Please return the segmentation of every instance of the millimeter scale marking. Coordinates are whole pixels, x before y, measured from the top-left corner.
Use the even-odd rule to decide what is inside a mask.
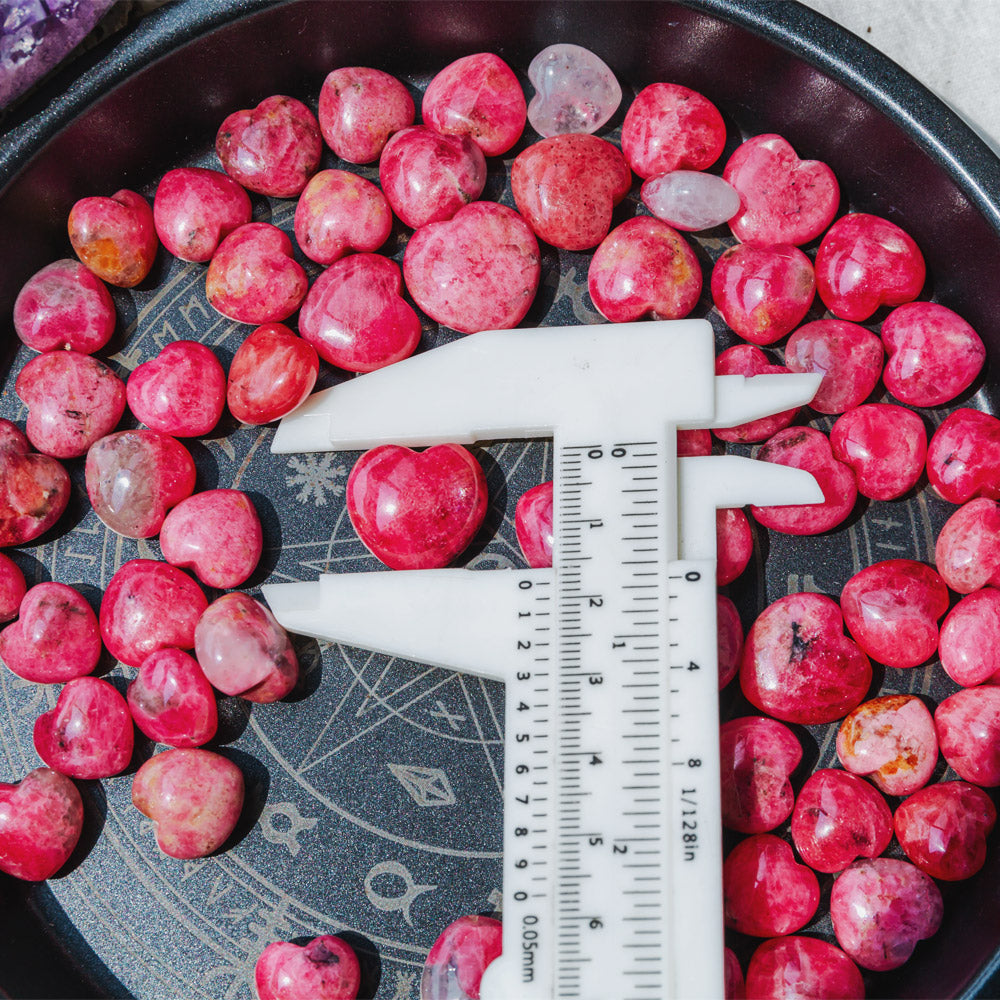
[[[454,569],[322,575],[317,582],[265,586],[264,595],[279,622],[292,631],[505,681],[503,954],[485,971],[482,1000],[643,1000],[647,998],[717,998],[724,995],[715,562],[717,507],[819,502],[823,493],[804,471],[733,456],[676,457],[676,429],[730,426],[806,403],[819,387],[817,375],[715,376],[713,330],[703,319],[478,333],[319,393],[280,424],[271,447],[276,453],[360,449],[390,443],[416,446],[538,436],[554,438],[554,538],[553,569],[476,572]],[[379,610],[399,608],[391,620]]]

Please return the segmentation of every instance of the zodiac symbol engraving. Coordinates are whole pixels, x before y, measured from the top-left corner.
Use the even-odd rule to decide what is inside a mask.
[[[285,846],[294,857],[299,853],[300,845],[297,838],[302,833],[315,827],[319,821],[315,818],[303,817],[294,801],[269,804],[262,810],[259,822],[263,837],[271,843]],[[274,820],[279,816],[283,817],[287,824],[283,820],[279,827]]]
[[[437,885],[424,885],[415,883],[409,870],[402,864],[396,861],[385,861],[377,864],[370,869],[364,881],[365,893],[372,905],[385,912],[401,911],[408,924],[412,927],[413,923],[410,913],[410,908],[415,898],[422,894],[436,889]],[[406,887],[402,894],[394,896],[383,895],[373,888],[374,881],[381,876],[390,876],[400,879]]]
[[[399,781],[417,804],[422,807],[445,806],[455,803],[456,799],[445,772],[438,768],[429,768],[389,763],[387,768]]]

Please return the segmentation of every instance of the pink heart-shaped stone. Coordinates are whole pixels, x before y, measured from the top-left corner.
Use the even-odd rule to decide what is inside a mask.
[[[762,833],[753,835],[738,843],[726,858],[723,867],[724,911],[726,928],[759,937],[773,937],[791,933],[804,926],[815,914],[819,901],[819,883],[812,870],[796,862],[791,846],[775,834]]]
[[[834,932],[840,946],[861,967],[875,971],[886,971],[900,967],[909,959],[918,942],[935,934],[943,918],[943,903],[940,890],[930,877],[908,862],[892,858],[880,857],[853,863],[834,883],[830,900],[830,909]]]
[[[250,223],[236,229],[223,240],[211,261],[206,276],[206,295],[211,305],[224,316],[239,322],[256,325],[285,320],[299,307],[307,291],[308,280],[302,267],[294,260],[291,240],[285,233],[269,223]]]
[[[987,851],[987,837],[996,823],[996,809],[988,794],[974,785],[961,781],[946,781],[923,788],[907,798],[897,808],[894,818],[894,828],[901,847],[909,859],[928,875],[946,881],[962,880],[971,877],[983,867]]]
[[[216,152],[227,174],[244,187],[258,193],[281,198],[294,197],[300,193],[318,166],[322,151],[322,137],[317,119],[306,105],[290,96],[274,95],[263,100],[253,109],[245,109],[232,113],[223,121],[216,138]]]
[[[764,833],[784,822],[792,811],[795,798],[789,778],[802,759],[802,748],[792,731],[776,720],[760,717],[744,717],[726,721],[720,728],[722,812],[725,827],[747,834]]]
[[[791,832],[795,846],[804,861],[817,872],[830,873],[840,872],[859,857],[877,857],[886,849],[892,837],[892,813],[882,794],[864,779],[847,771],[829,768],[814,772],[800,790],[792,816]]]
[[[85,476],[87,492],[95,513],[113,531],[130,538],[147,538],[158,534],[168,510],[193,493],[196,475],[192,457],[185,447],[173,437],[158,431],[140,429],[113,433],[97,441],[88,451],[85,466]]]
[[[126,768],[131,758],[134,741],[133,723],[125,699],[109,682],[93,677],[80,677],[68,682],[60,692],[55,708],[40,716],[35,723],[33,737],[36,750],[43,761],[55,770],[76,779],[99,779],[118,774]]]
[[[299,677],[298,661],[288,636],[267,607],[244,593],[234,592],[218,598],[202,614],[195,629],[195,647],[197,659],[210,683],[223,694],[238,695],[258,703],[277,701],[290,692]]]
[[[318,277],[306,296],[299,318],[299,332],[305,341],[313,345],[320,357],[332,364],[349,371],[370,372],[407,357],[417,348],[421,333],[421,322],[415,311],[401,296],[402,281],[398,265],[388,258],[370,253],[353,255],[335,262]]]
[[[85,454],[91,445],[112,431],[124,413],[126,397],[124,384],[104,363],[88,355],[74,351],[64,350],[45,353],[30,360],[16,378],[15,391],[29,409],[26,425],[27,437],[38,451],[59,459],[73,458]]]
[[[353,949],[341,938],[329,934],[314,938],[302,947],[290,942],[275,942],[268,945],[259,956],[255,968],[255,982],[259,1000],[355,1000],[360,986],[360,967]]]
[[[551,567],[554,540],[553,531],[553,482],[546,482],[526,491],[517,502],[515,513],[515,531],[521,549],[529,566],[535,568]]]
[[[79,791],[69,778],[47,767],[40,767],[28,773],[19,784],[0,784],[0,871],[27,881],[42,881],[51,877],[66,863],[80,838],[84,817],[83,804]]]
[[[840,608],[832,599],[816,593],[797,593],[780,598],[765,609],[753,624],[746,639],[740,671],[741,686],[748,700],[759,709],[780,720],[808,725],[831,722],[842,717],[861,703],[871,683],[872,669],[868,659],[858,646],[844,634]]]
[[[201,342],[178,340],[165,345],[157,356],[139,365],[128,378],[126,389],[129,408],[140,421],[153,430],[180,437],[198,437],[211,433],[221,417],[226,398],[226,376],[221,364],[212,350]]]
[[[220,848],[233,832],[242,810],[245,790],[243,774],[236,764],[219,754],[198,748],[188,749],[173,749],[157,754],[145,762],[135,774],[132,784],[132,801],[136,808],[154,822],[158,847],[168,856],[180,859],[193,859],[207,856]]]
[[[625,197],[632,183],[631,171],[622,153],[609,142],[592,135],[575,133],[553,136],[530,146],[517,156],[511,168],[511,186],[516,205],[538,237],[553,246],[569,250],[585,250],[596,246],[607,236],[611,226],[613,208]]]
[[[22,544],[38,537],[55,524],[67,506],[70,494],[70,477],[58,460],[46,455],[31,453],[27,438],[13,423],[0,419],[0,548]]]
[[[752,954],[747,970],[744,992],[727,994],[733,997],[813,997],[817,998],[864,997],[866,992],[865,983],[856,965],[840,948],[824,940],[804,936],[790,935],[764,941]]]
[[[756,457],[760,460],[806,470],[814,476],[824,495],[824,502],[804,505],[751,506],[752,515],[761,524],[770,529],[798,535],[819,534],[830,530],[844,521],[853,510],[857,496],[857,486],[852,469],[834,458],[830,442],[826,435],[812,427],[791,426],[776,433],[760,448]]]
[[[482,201],[462,207],[450,220],[425,225],[414,233],[407,246],[404,258],[404,274],[407,288],[420,308],[438,322],[464,333],[513,328],[521,321],[534,299],[540,276],[540,255],[537,241],[529,226],[518,213],[503,205]]]
[[[760,374],[789,374],[789,369],[783,365],[773,364],[763,350],[753,344],[736,344],[717,355],[715,365],[716,375],[740,374],[749,377]],[[795,418],[799,410],[795,408],[727,428],[714,428],[712,432],[722,441],[741,443],[763,441],[789,426]]]
[[[963,504],[976,497],[984,497],[995,500],[1000,499],[1000,419],[988,413],[968,408],[960,408],[949,414],[933,434],[928,445],[926,466],[929,483],[939,495],[950,503]]]
[[[65,584],[54,582],[43,582],[32,587],[21,601],[18,619],[0,632],[0,657],[15,674],[27,680],[40,683],[63,683],[90,673],[96,668],[102,648],[97,618],[90,606],[79,592]]]
[[[762,134],[747,140],[734,151],[723,172],[723,178],[739,192],[744,207],[728,222],[733,233],[740,242],[761,246],[780,244],[802,245],[815,239],[829,226],[837,211],[840,195],[839,186],[831,169],[821,161],[801,160],[788,142],[777,134]]]
[[[81,199],[74,204],[67,219],[70,242],[81,261],[97,276],[112,285],[131,288],[142,282],[151,270],[159,245],[152,209],[147,200],[134,191],[123,189],[108,197],[94,196]]]
[[[502,939],[501,922],[489,917],[475,915],[462,917],[449,924],[434,942],[425,961],[422,979],[423,996],[437,1000],[448,998],[479,998],[482,977],[486,969],[501,953]]]
[[[356,463],[348,479],[346,500],[349,516],[360,538],[373,554],[393,569],[415,569],[445,567],[468,546],[484,519],[488,503],[486,479],[481,467],[469,451],[458,445],[442,444],[418,453],[402,446],[386,445],[367,451]]]

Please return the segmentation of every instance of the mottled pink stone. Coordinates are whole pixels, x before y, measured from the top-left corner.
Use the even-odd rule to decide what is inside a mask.
[[[913,489],[924,470],[927,448],[926,429],[920,416],[911,410],[890,404],[875,403],[854,407],[839,417],[829,434],[834,457],[853,469],[858,489],[862,495],[874,500],[891,500],[899,498]]]
[[[717,375],[739,374],[748,377],[761,374],[789,374],[789,369],[783,365],[772,363],[769,357],[758,346],[747,344],[738,344],[719,353],[715,362],[715,371]],[[790,425],[800,411],[798,407],[727,428],[713,428],[712,433],[722,441],[741,443],[764,441]]]
[[[229,176],[219,171],[202,168],[176,168],[164,174],[156,189],[153,205],[153,217],[159,239],[168,252],[182,260],[201,263],[209,261],[224,238],[235,229],[252,221],[252,206],[246,191]]]
[[[446,566],[469,545],[484,520],[488,501],[486,479],[481,467],[470,451],[456,444],[441,444],[420,452],[396,445],[380,446],[363,454],[352,469],[347,483],[346,500],[350,519],[363,543],[377,557],[392,569],[426,569]]]
[[[226,395],[226,375],[219,360],[210,348],[196,341],[180,340],[166,344],[157,356],[139,365],[128,378],[126,389],[129,408],[138,419],[151,429],[179,437],[199,437],[212,432],[221,417]]]
[[[725,1000],[745,1000],[746,996],[745,982],[739,960],[733,951],[729,947],[724,947],[724,980]]]
[[[129,190],[120,190],[110,197],[94,196],[81,199],[74,204],[68,218],[69,237],[74,251],[80,259],[97,277],[110,284],[123,287],[134,287],[145,279],[152,267],[159,245],[151,206],[141,195]]]
[[[233,832],[242,810],[244,798],[244,779],[239,767],[228,759],[212,751],[185,748],[168,750],[152,757],[139,768],[132,781],[132,802],[139,811],[154,821],[157,843],[161,851],[171,857],[182,859],[206,857],[220,848]]]
[[[229,115],[223,122],[216,137],[216,152],[227,174],[250,191],[281,198],[295,197],[302,191],[311,175],[316,171],[322,153],[322,139],[318,122],[308,107],[296,99],[281,95],[274,95],[263,100],[253,109],[240,110]]]
[[[940,662],[946,673],[957,683],[965,687],[978,685],[1000,673],[1000,589],[988,586],[966,595],[952,608],[941,627],[940,644]]]
[[[938,572],[949,587],[960,594],[968,594],[988,584],[1000,585],[1000,505],[994,499],[976,498],[963,505],[946,521],[937,538],[935,552],[935,561]]]
[[[879,789],[888,795],[905,796],[925,786],[930,780],[938,760],[938,744],[933,717],[923,701],[916,695],[892,694],[866,701],[848,714],[839,727],[836,744],[838,758],[846,770],[869,779]]]
[[[914,300],[922,289],[927,273],[922,254],[913,239],[898,226],[886,219],[866,213],[852,213],[839,218],[824,236],[818,249],[815,262],[817,289],[824,304],[836,317],[859,323],[873,315],[880,306],[897,306]]]
[[[19,567],[9,556],[0,551],[0,623],[7,622],[17,617],[21,603],[27,592],[27,584],[23,573]],[[0,639],[0,656],[2,656],[2,639]]]
[[[716,175],[694,170],[676,170],[645,181],[641,188],[641,200],[654,216],[679,230],[695,232],[713,228],[729,220],[740,208],[740,197],[733,187]]]
[[[216,489],[198,493],[182,501],[167,514],[160,531],[160,543],[164,558],[173,565],[191,569],[200,581],[210,587],[225,589],[238,587],[247,580],[257,566],[261,555],[263,542],[261,523],[251,499],[242,491],[231,489]]]
[[[741,618],[734,602],[723,594],[717,594],[717,647],[719,682],[719,689],[726,687],[737,675],[743,650],[744,636]]]
[[[678,429],[677,434],[677,457],[686,457],[712,454],[712,440],[711,431],[704,429]]]
[[[984,412],[962,407],[950,414],[935,431],[928,445],[926,469],[930,483],[940,496],[951,503],[962,504],[975,497],[1000,498],[1000,419]]]
[[[398,265],[388,258],[375,254],[355,254],[335,262],[316,279],[305,298],[299,318],[299,331],[303,339],[314,347],[320,357],[337,367],[356,372],[370,372],[410,356],[419,344],[422,327],[418,315],[402,296],[402,279]]]
[[[760,460],[806,470],[814,476],[824,495],[824,502],[817,504],[759,507],[751,506],[754,518],[765,527],[791,534],[804,535],[818,534],[832,529],[845,520],[854,508],[857,492],[854,476],[850,467],[834,459],[828,438],[820,431],[810,427],[788,427],[772,436],[758,451],[756,457]]]
[[[831,169],[823,162],[816,160],[801,160],[791,145],[778,134],[763,134],[748,139],[735,150],[724,168],[723,176],[741,195],[744,209],[728,222],[734,235],[741,242],[761,246],[780,244],[803,245],[818,237],[833,220],[840,198],[839,186]]]
[[[500,955],[502,947],[502,927],[499,921],[485,916],[464,916],[448,925],[435,941],[425,961],[421,982],[420,1000],[479,1000],[481,980],[486,967]]]
[[[97,779],[119,774],[127,767],[132,755],[134,739],[133,721],[124,698],[109,682],[95,677],[78,677],[68,682],[61,690],[54,708],[38,717],[34,725],[33,740],[38,756],[50,767],[74,779]]]
[[[631,171],[622,153],[609,142],[589,134],[569,134],[550,137],[528,147],[516,157],[511,168],[511,189],[517,208],[540,239],[555,247],[570,250],[585,250],[597,246],[607,235],[611,227],[613,209],[628,193],[632,180]]]
[[[746,834],[763,833],[774,829],[784,822],[792,812],[795,797],[789,778],[802,760],[802,748],[796,736],[788,727],[773,719],[751,716],[729,720],[720,726],[722,822],[728,828]]]
[[[91,271],[76,259],[61,259],[44,267],[27,280],[15,300],[13,315],[14,328],[21,341],[30,348],[39,352],[68,349],[89,355],[105,346],[115,330],[116,316],[113,301],[104,283]]]
[[[151,653],[143,660],[136,677],[127,689],[127,703],[133,719],[141,731],[152,740],[175,747],[197,747],[211,740],[217,731],[218,713],[214,692],[197,661],[187,653],[177,648],[164,648]]]
[[[1000,687],[985,685],[960,690],[940,703],[934,715],[940,749],[947,762],[960,778],[978,786],[990,788],[1000,786]]]
[[[29,409],[26,425],[27,438],[39,452],[61,459],[78,457],[84,454],[94,442],[111,432],[123,415],[126,401],[125,385],[105,364],[89,355],[70,350],[43,353],[29,361],[17,376],[14,389]]]
[[[61,773],[46,767],[40,767],[28,773],[18,784],[0,783],[0,870],[14,877],[29,881],[42,881],[54,876],[67,861],[78,843],[83,826],[84,814],[82,799],[73,781]]]
[[[302,267],[294,260],[291,240],[285,233],[269,223],[248,223],[233,231],[223,240],[211,261],[206,276],[206,295],[211,305],[223,315],[238,322],[256,325],[284,320],[297,310],[308,290],[308,280]]]
[[[611,322],[629,322],[645,318],[660,319],[679,319],[688,315],[697,303],[702,289],[701,267],[692,248],[678,232],[664,222],[650,216],[637,216],[616,227],[601,242],[591,260],[588,272],[588,288],[591,299],[600,313]]]
[[[717,559],[716,582],[719,586],[727,585],[739,577],[748,565],[753,553],[753,537],[748,518],[741,508],[723,508],[716,511],[717,543]]]
[[[318,377],[319,359],[315,348],[281,323],[263,324],[254,330],[238,348],[229,369],[227,388],[227,404],[233,416],[244,423],[258,425],[277,420],[296,409],[310,394]]]
[[[407,89],[398,79],[380,70],[366,67],[344,67],[332,71],[325,79],[319,94],[318,116],[323,138],[336,155],[349,163],[366,164],[378,159],[390,135],[413,124],[415,113],[414,102]]]
[[[484,188],[487,174],[485,158],[479,146],[467,135],[443,135],[423,125],[414,125],[396,132],[387,142],[379,160],[379,177],[382,189],[393,211],[407,226],[416,229],[429,223],[448,220],[463,206],[478,199]]]
[[[866,654],[879,662],[891,667],[914,667],[929,660],[936,653],[938,640],[938,622],[948,609],[950,600],[947,587],[934,568],[907,558],[879,562],[861,570],[847,581],[841,593],[840,602],[847,628]]]
[[[97,441],[88,451],[85,466],[87,492],[96,515],[113,531],[130,538],[149,538],[158,533],[168,510],[193,492],[195,484],[195,467],[190,454],[182,444],[169,435],[153,430],[140,429],[113,433]]]
[[[166,647],[193,648],[195,627],[208,602],[200,587],[181,570],[168,564],[148,559],[137,559],[124,563],[113,576],[103,596],[99,617],[102,638],[108,650],[118,661],[138,668],[150,653]]]
[[[298,201],[293,222],[296,241],[304,254],[320,264],[328,265],[352,251],[371,252],[379,249],[388,238],[392,228],[392,214],[385,196],[372,182],[346,170],[322,170],[309,180]]]
[[[881,335],[889,357],[883,375],[886,388],[898,399],[907,405],[920,407],[937,406],[950,401],[963,392],[973,383],[983,366],[986,356],[985,346],[976,331],[961,317],[943,305],[930,302],[911,302],[894,309],[881,324]]]
[[[861,404],[873,391],[881,375],[883,356],[882,343],[878,336],[860,325],[836,319],[821,319],[801,326],[792,333],[785,346],[784,359],[787,367],[795,373],[818,373],[823,377],[820,386],[810,404],[813,409],[823,414],[839,414]]]
[[[793,245],[755,246],[743,243],[729,248],[720,255],[712,270],[711,292],[714,303],[728,325],[742,338],[754,344],[764,346],[774,343],[792,331],[807,314],[815,296],[815,279],[812,263],[802,251]]]
[[[0,632],[0,658],[16,674],[26,680],[42,683],[62,683],[91,673],[97,666],[102,648],[97,618],[90,606],[79,592],[66,584],[55,582],[44,582],[30,587],[20,605],[18,619]]]
[[[860,972],[852,960],[834,945],[821,939],[791,935],[767,940],[760,944],[750,958],[746,978],[746,997],[776,1000],[864,1000],[866,994],[864,982]]]
[[[255,984],[259,1000],[355,1000],[360,986],[360,968],[357,957],[352,948],[340,937],[324,935],[312,939],[302,947],[290,942],[273,942],[264,948],[255,965]]]
[[[747,637],[740,669],[740,683],[746,697],[757,708],[782,721],[811,725],[831,722],[841,718],[861,703],[871,683],[872,671],[870,663],[861,649],[843,633],[843,620],[838,604],[828,597],[812,593],[799,593],[780,598],[767,607],[754,622]]]
[[[284,697],[294,688],[299,676],[298,661],[288,635],[265,606],[244,593],[232,592],[214,601],[201,616],[195,629],[194,642],[197,659],[206,677],[213,687],[227,695],[238,695],[255,703],[271,703]]]
[[[996,823],[996,809],[988,794],[980,788],[962,781],[947,781],[929,786],[916,792],[899,805],[894,816],[894,827],[897,839],[906,856],[922,871],[935,878],[946,881],[958,881],[971,877],[983,867],[987,852],[987,838]]]
[[[900,967],[909,959],[919,941],[930,937],[938,930],[943,916],[943,903],[940,891],[930,877],[908,862],[891,858],[876,858],[854,862],[834,883],[830,904],[834,932],[840,946],[860,967],[876,971],[886,971]]]
[[[406,287],[419,307],[434,320],[464,333],[513,328],[521,321],[534,300],[540,277],[540,250],[532,230],[518,213],[504,205],[481,201],[460,208],[450,220],[429,224],[417,230],[406,245],[403,268]]]
[[[553,530],[553,482],[546,482],[532,488],[525,492],[518,500],[515,511],[515,532],[522,552],[529,566],[535,568],[551,567],[554,541]]]
[[[711,166],[721,156],[726,140],[726,129],[721,115],[715,105],[700,93],[678,84],[659,82],[648,85],[640,91],[629,107],[622,126],[621,137],[622,150],[632,170],[644,179],[682,169],[701,171]]]
[[[446,66],[432,78],[423,96],[421,110],[424,123],[439,133],[451,135],[469,135],[486,156],[498,156],[508,151],[519,139],[525,127],[527,112],[526,102],[520,83],[511,68],[496,54],[484,52],[464,56]]]
[[[841,871],[859,857],[878,857],[888,847],[893,831],[893,819],[891,810],[880,792],[862,778],[850,772],[827,768],[815,771],[803,785],[796,800],[791,822],[791,833],[796,850],[810,867],[821,873],[833,873]]]
[[[556,43],[546,47],[534,56],[528,68],[528,77],[536,92],[528,105],[528,119],[535,131],[544,137],[572,133],[594,133],[611,118],[620,105],[622,97],[621,87],[610,68],[593,51],[571,43]]]
[[[22,544],[38,537],[55,524],[67,506],[71,487],[68,474],[58,460],[46,455],[32,453],[27,437],[10,421],[0,419],[0,548]]]
[[[741,840],[726,858],[723,867],[724,919],[726,928],[757,937],[770,937],[792,933],[808,923],[817,910],[820,892],[816,875],[807,867],[796,862],[790,845],[778,836],[768,833],[758,833]]]

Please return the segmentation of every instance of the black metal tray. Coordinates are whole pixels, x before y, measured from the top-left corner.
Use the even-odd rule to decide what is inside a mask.
[[[6,353],[0,415],[24,420],[12,381],[28,354],[17,350],[9,315],[16,292],[35,269],[69,253],[64,221],[76,198],[129,186],[150,195],[162,171],[181,164],[212,163],[212,141],[223,116],[273,93],[291,93],[314,105],[325,73],[340,65],[378,65],[419,89],[439,67],[470,51],[496,51],[522,74],[535,52],[557,39],[592,47],[614,68],[629,95],[655,79],[678,81],[706,93],[725,114],[732,138],[773,130],[834,168],[850,207],[887,216],[908,229],[926,254],[934,298],[958,310],[984,336],[992,361],[970,404],[993,410],[1000,339],[1000,163],[967,126],[905,73],[853,36],[797,4],[698,0],[684,3],[510,2],[286,2],[179,0],[152,13],[126,39],[107,44],[20,106],[0,149],[0,338]],[[502,698],[499,686],[356,651],[301,641],[304,683],[287,703],[250,708],[238,699],[224,699],[220,749],[243,766],[250,799],[231,851],[188,864],[160,856],[143,818],[129,805],[130,775],[83,784],[88,818],[81,847],[63,876],[35,887],[0,876],[0,993],[16,997],[252,998],[252,963],[267,942],[345,930],[363,955],[364,995],[396,1000],[417,996],[421,959],[442,926],[463,913],[490,911],[500,903]],[[193,448],[202,488],[235,485],[250,491],[264,519],[267,552],[249,590],[262,583],[379,566],[353,536],[341,498],[351,456],[269,456],[269,434],[231,421]],[[752,566],[731,590],[748,624],[763,605],[788,591],[811,588],[836,595],[850,574],[901,546],[915,558],[932,562],[934,535],[951,508],[921,493],[898,503],[862,505],[847,527],[820,538],[762,537]],[[947,887],[945,926],[897,973],[866,977],[871,997],[996,997],[1000,866],[995,834],[986,871],[967,883]],[[105,355],[123,376],[170,338],[204,339],[227,364],[247,329],[219,318],[204,303],[201,270],[161,255],[150,279],[133,292],[115,292],[120,331]],[[113,571],[129,557],[160,554],[155,541],[134,543],[106,532],[87,507],[79,464],[71,463],[75,489],[70,509],[55,535],[13,553],[33,582],[52,578],[79,586],[96,605]],[[511,524],[519,493],[550,476],[548,446],[515,442],[480,447],[492,494],[487,525],[466,561],[475,568],[521,564]],[[29,737],[34,716],[54,701],[54,690],[27,686],[0,670],[0,780],[15,781],[37,764]],[[526,325],[595,320],[584,288],[588,255],[546,250],[541,291]],[[937,669],[886,672],[884,690],[916,691],[935,701],[946,691]],[[254,213],[290,230],[293,203],[257,198]],[[810,765],[832,759],[827,730],[802,731]],[[696,240],[706,270],[728,241],[717,231]],[[426,322],[423,348],[456,336]],[[505,166],[495,163],[486,196],[503,192]],[[399,227],[385,251],[400,259],[406,232]],[[106,675],[123,687],[128,673],[116,666]],[[724,710],[741,711],[736,692],[728,691]],[[726,335],[706,299],[699,308]],[[752,942],[737,942],[744,963]],[[806,932],[829,934],[820,921]]]

